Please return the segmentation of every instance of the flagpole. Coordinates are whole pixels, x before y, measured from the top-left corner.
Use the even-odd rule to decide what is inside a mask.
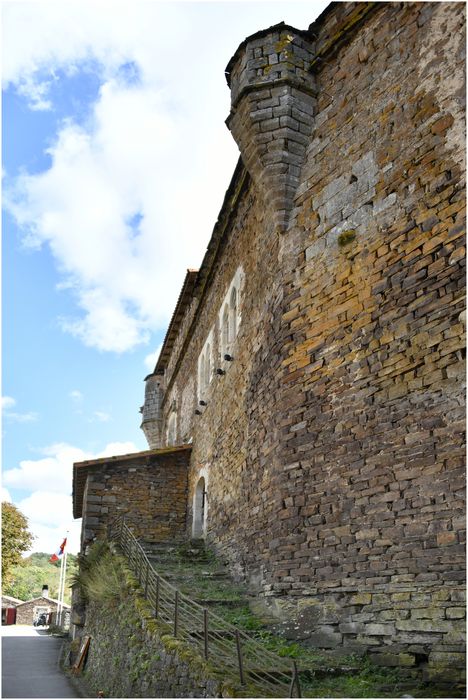
[[[57,615],[57,626],[60,626],[61,620],[62,596],[62,589],[64,574],[65,552],[61,559],[60,577],[59,584],[58,600]]]
[[[68,554],[67,547],[65,546],[62,560],[63,570],[61,583],[61,587],[59,603],[60,603],[60,623],[61,625],[63,614],[64,598],[64,594],[66,578],[66,572],[67,558]],[[68,537],[68,530],[67,535]]]

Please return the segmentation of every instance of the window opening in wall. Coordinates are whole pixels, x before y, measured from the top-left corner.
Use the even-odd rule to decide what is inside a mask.
[[[208,343],[205,353],[205,360],[204,364],[205,370],[204,384],[204,388],[207,389],[209,385],[211,376],[211,347]]]
[[[205,376],[205,357],[203,353],[202,355],[199,362],[199,383],[198,383],[200,395],[204,388]]]
[[[228,348],[230,332],[229,334],[229,312],[227,304],[224,306],[224,310],[222,320],[222,353],[227,352]]]
[[[204,477],[201,477],[198,481],[195,491],[194,502],[193,534],[193,538],[203,538],[205,535],[206,502],[207,497],[206,486]]]
[[[172,412],[169,417],[168,421],[167,436],[167,445],[172,446],[176,444],[177,433],[177,429],[176,420],[177,416],[175,412]]]
[[[236,337],[237,333],[237,291],[235,287],[233,287],[230,298],[229,319],[229,343],[233,343]]]

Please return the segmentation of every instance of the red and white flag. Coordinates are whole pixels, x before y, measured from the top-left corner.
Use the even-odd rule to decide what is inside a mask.
[[[58,550],[53,554],[49,560],[49,563],[53,563],[58,561],[62,558],[67,541],[67,538],[64,538],[64,539]]]

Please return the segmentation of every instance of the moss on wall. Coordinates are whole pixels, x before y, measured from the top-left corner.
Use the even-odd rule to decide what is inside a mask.
[[[81,634],[92,637],[83,679],[92,693],[102,691],[105,697],[215,697],[224,692],[235,693],[232,689],[223,689],[223,683],[214,676],[213,670],[196,651],[171,635],[169,626],[154,619],[150,604],[139,594],[138,583],[122,557],[112,554],[108,550],[102,552],[102,560],[96,559],[86,572],[85,581],[93,580],[93,585],[84,588],[87,597],[86,620]],[[100,588],[94,585],[100,575],[101,579]],[[108,593],[104,595],[108,583]]]

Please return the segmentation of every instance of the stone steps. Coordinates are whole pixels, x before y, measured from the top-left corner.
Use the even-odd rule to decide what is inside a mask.
[[[165,579],[187,596],[203,607],[209,608],[222,616],[223,610],[231,610],[248,606],[248,596],[244,589],[233,583],[227,571],[205,548],[203,540],[192,540],[186,542],[152,543],[140,542],[153,568]]]

